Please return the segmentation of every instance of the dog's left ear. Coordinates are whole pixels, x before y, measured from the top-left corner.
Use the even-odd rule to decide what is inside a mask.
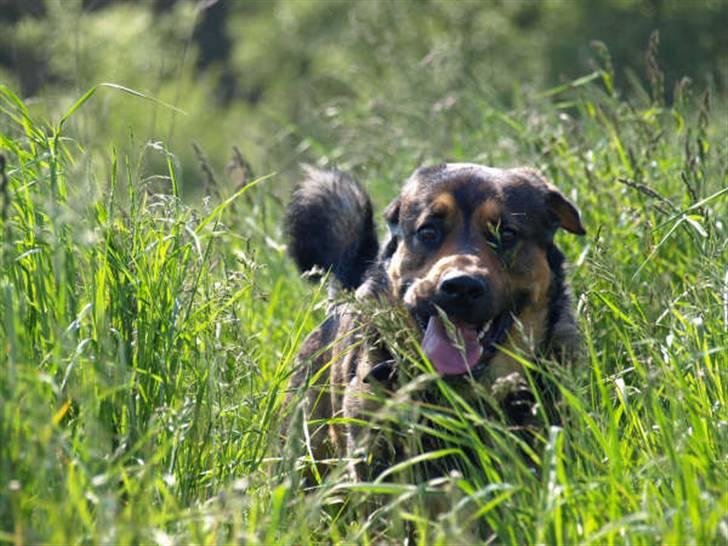
[[[401,231],[399,219],[400,215],[400,198],[398,197],[387,206],[384,212],[384,217],[387,223],[391,237],[401,237]]]
[[[548,192],[546,198],[546,202],[547,206],[557,219],[560,227],[572,233],[579,235],[585,235],[586,231],[581,222],[580,215],[576,207],[564,197],[562,193],[554,186],[547,182]]]
[[[384,217],[387,223],[390,235],[389,238],[383,247],[381,256],[385,259],[391,258],[394,254],[401,238],[401,229],[399,220],[400,214],[400,199],[398,197],[387,206],[384,212]]]

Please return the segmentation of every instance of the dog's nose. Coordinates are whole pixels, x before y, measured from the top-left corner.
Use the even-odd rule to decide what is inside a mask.
[[[439,289],[442,296],[451,301],[467,305],[471,305],[484,298],[487,292],[487,283],[484,277],[467,274],[460,271],[453,271],[445,274],[440,280]]]

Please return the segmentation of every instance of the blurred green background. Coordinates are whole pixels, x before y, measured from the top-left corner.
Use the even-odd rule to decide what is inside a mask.
[[[443,1],[0,0],[0,152],[6,160],[7,185],[0,172],[0,347],[9,349],[0,355],[0,543],[109,544],[243,543],[247,544],[404,543],[406,521],[419,521],[420,544],[466,543],[472,509],[495,532],[489,544],[726,544],[728,277],[726,270],[728,171],[728,2],[695,0]],[[351,168],[367,185],[379,210],[416,166],[445,159],[537,167],[580,207],[588,237],[558,236],[569,261],[576,311],[588,353],[586,365],[555,369],[565,403],[563,429],[552,428],[532,460],[549,472],[533,472],[514,436],[495,421],[471,414],[455,421],[449,408],[417,408],[405,399],[393,407],[393,419],[408,426],[429,412],[451,429],[453,445],[477,449],[479,463],[444,485],[453,508],[445,518],[423,519],[409,488],[389,495],[382,534],[356,513],[382,491],[327,478],[313,495],[299,479],[308,458],[299,433],[281,435],[280,418],[301,406],[283,404],[298,345],[324,314],[326,289],[306,288],[285,255],[280,213],[303,161]],[[248,191],[229,197],[243,182],[276,172]],[[393,477],[409,483],[406,466]],[[414,442],[430,433],[415,426]],[[179,182],[185,202],[176,199]]]
[[[281,173],[269,190],[283,199],[299,161],[333,162],[355,170],[371,182],[394,186],[415,166],[398,164],[397,156],[417,157],[423,162],[462,157],[496,164],[507,142],[472,142],[473,129],[490,121],[482,117],[484,103],[495,111],[521,108],[554,87],[600,68],[613,69],[616,92],[637,98],[647,93],[672,102],[674,86],[701,91],[706,88],[723,95],[728,85],[728,2],[717,0],[569,0],[559,1],[491,0],[348,1],[330,0],[143,0],[0,0],[0,80],[26,98],[38,115],[57,120],[86,90],[103,81],[122,85],[178,107],[185,116],[156,103],[105,88],[83,107],[86,116],[74,116],[66,133],[88,146],[100,143],[96,156],[108,164],[111,141],[123,149],[157,142],[175,153],[185,195],[195,196],[210,184],[199,157],[204,154],[216,183],[232,186],[240,182],[241,170],[229,167],[236,146],[256,174]],[[149,161],[147,168],[167,172],[163,152]],[[659,31],[659,43],[648,44],[654,30]],[[458,138],[470,134],[468,143]]]

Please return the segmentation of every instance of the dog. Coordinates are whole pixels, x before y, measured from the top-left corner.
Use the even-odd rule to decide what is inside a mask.
[[[577,235],[586,234],[577,208],[536,170],[529,168],[501,169],[466,163],[448,163],[416,169],[384,212],[389,234],[379,247],[370,198],[359,183],[347,172],[306,167],[304,178],[295,189],[285,217],[289,252],[301,272],[328,272],[340,290],[355,293],[354,301],[334,303],[322,324],[307,337],[299,353],[297,370],[292,377],[292,391],[305,389],[306,439],[314,461],[337,457],[359,462],[351,466],[354,479],[372,478],[398,458],[397,452],[371,454],[377,448],[368,433],[375,425],[371,418],[385,397],[396,393],[399,366],[385,337],[379,334],[370,314],[361,308],[371,302],[381,307],[405,309],[408,330],[415,332],[433,373],[450,382],[465,378],[487,387],[515,423],[532,423],[534,399],[518,355],[525,351],[538,360],[566,363],[578,352],[579,334],[570,306],[570,292],[565,276],[565,258],[553,241],[558,228]]]

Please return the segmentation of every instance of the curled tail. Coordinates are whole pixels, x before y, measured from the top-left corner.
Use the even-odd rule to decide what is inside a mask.
[[[369,197],[360,184],[350,174],[336,170],[320,170],[306,165],[304,180],[296,187],[286,213],[286,228],[289,242],[288,251],[302,273],[318,267],[326,271],[330,271],[345,289],[354,289],[360,285],[370,264],[375,261],[378,251],[378,242],[373,220],[372,207]]]

